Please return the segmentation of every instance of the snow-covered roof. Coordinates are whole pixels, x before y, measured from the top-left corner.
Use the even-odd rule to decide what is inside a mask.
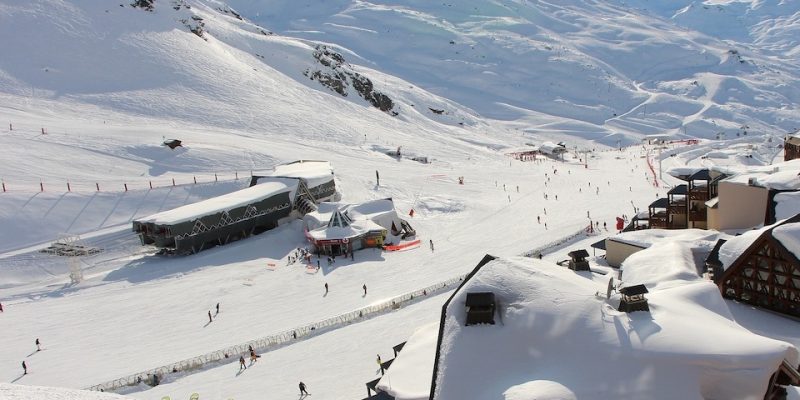
[[[665,240],[657,243],[644,250],[636,252],[624,260],[621,266],[623,279],[627,286],[642,284],[651,289],[665,285],[674,285],[675,281],[684,282],[702,279],[697,270],[697,264],[702,261],[696,257],[692,247],[701,246],[709,250],[715,242],[710,240],[684,241]]]
[[[334,240],[348,238],[361,235],[371,231],[378,231],[386,229],[370,220],[361,220],[359,221],[354,221],[345,227],[336,226],[332,227],[322,227],[308,232],[310,236],[317,240]]]
[[[437,322],[419,328],[408,340],[376,387],[386,392],[398,399],[409,400],[428,400],[430,393],[430,384],[432,375],[439,329],[439,323]]]
[[[730,238],[719,248],[718,257],[724,269],[726,269],[731,266],[733,262],[759,238],[768,227],[766,227],[761,229],[748,231],[740,235]]]
[[[726,182],[741,184],[745,185],[752,184],[770,189],[781,190],[800,190],[800,159],[799,159],[763,166],[749,166],[743,165],[736,168],[726,168],[726,173],[731,176],[724,178]]]
[[[719,259],[724,269],[728,268],[762,235],[772,229],[772,236],[782,244],[787,249],[800,258],[800,230],[800,224],[797,219],[800,215],[796,215],[789,219],[782,219],[771,225],[745,232],[740,235],[729,238],[719,249]]]
[[[544,153],[551,154],[556,154],[561,153],[566,151],[567,150],[563,147],[551,142],[544,142],[539,146],[539,150]]]
[[[772,232],[773,237],[777,240],[788,250],[794,254],[794,256],[800,259],[800,223],[785,223],[774,228]]]
[[[619,233],[613,236],[609,237],[610,240],[643,248],[646,248],[665,239],[684,241],[696,241],[700,240],[715,241],[719,233],[701,229],[682,229],[678,230],[658,229],[645,229]]]
[[[800,213],[800,191],[795,192],[787,192],[779,193],[774,196],[775,208],[775,219],[780,220],[792,217]]]
[[[233,209],[252,203],[273,195],[285,192],[290,192],[290,196],[296,190],[298,181],[293,179],[281,179],[262,183],[254,186],[198,202],[148,216],[137,220],[138,222],[162,225],[170,225],[193,220],[199,217]]]
[[[516,258],[491,260],[473,274],[446,304],[436,369],[434,399],[537,399],[540,394],[565,398],[661,399],[718,398],[761,398],[765,393],[770,377],[784,359],[797,364],[798,352],[791,344],[759,336],[738,325],[733,319],[716,286],[709,281],[691,280],[647,293],[651,312],[622,313],[616,310],[613,296],[610,304],[602,294],[606,288],[590,279],[591,272],[578,273],[545,261]],[[493,325],[464,326],[466,293],[493,291],[500,306]]]
[[[329,161],[303,160],[299,160],[294,162],[276,166],[270,176],[281,177],[303,178],[307,181],[310,187],[314,187],[327,182],[333,180],[333,169]]]
[[[48,387],[21,385],[6,383],[0,383],[0,399],[9,400],[29,400],[33,399],[38,400],[119,400],[132,399],[129,397],[115,394],[73,389]]]
[[[678,178],[691,176],[701,170],[705,169],[705,167],[695,166],[683,166],[681,167],[674,167],[667,170],[666,173],[674,177]]]

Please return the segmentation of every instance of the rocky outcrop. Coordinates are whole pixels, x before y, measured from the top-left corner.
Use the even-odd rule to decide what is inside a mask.
[[[393,110],[395,104],[388,95],[374,89],[372,81],[367,77],[353,70],[346,62],[343,56],[324,45],[317,45],[312,57],[324,68],[314,69],[308,69],[304,71],[304,75],[343,96],[348,96],[348,89],[352,87],[358,95],[375,107],[394,116],[399,114]]]
[[[134,0],[130,5],[135,8],[141,8],[147,11],[151,11],[152,13],[154,6],[154,1],[156,0]]]

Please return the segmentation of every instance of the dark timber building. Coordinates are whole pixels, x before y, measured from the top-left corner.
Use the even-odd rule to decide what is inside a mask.
[[[234,192],[152,215],[133,222],[133,230],[138,234],[143,245],[152,244],[171,254],[192,254],[217,245],[221,245],[272,229],[288,221],[299,218],[309,212],[316,210],[318,202],[333,198],[336,192],[332,171],[328,162],[314,162],[301,166],[304,161],[291,163],[287,173],[295,176],[289,177],[265,176],[252,178],[250,187]],[[309,182],[314,183],[313,190],[309,188]],[[304,171],[308,177],[303,177]]]

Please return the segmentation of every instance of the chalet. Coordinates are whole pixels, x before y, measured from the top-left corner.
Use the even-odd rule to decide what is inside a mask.
[[[248,188],[155,214],[133,221],[133,230],[139,235],[142,245],[153,245],[160,248],[163,253],[174,254],[192,254],[214,246],[221,245],[269,230],[316,210],[318,202],[337,197],[331,164],[321,161],[301,161],[278,166],[272,176],[253,176]]]
[[[761,229],[751,231],[724,241],[719,241],[705,262],[712,272],[713,280],[718,286],[723,296],[796,317],[800,317],[800,258],[800,214],[791,218]]]
[[[413,236],[415,233],[407,221],[400,219],[395,210],[391,199],[379,199],[359,204],[321,203],[318,210],[307,214],[303,217],[305,236],[314,247],[315,252],[335,256],[352,253],[352,251],[368,248],[381,247],[387,242],[387,238],[399,241],[402,237]]]
[[[787,136],[784,141],[784,161],[788,161],[800,158],[800,137],[796,131],[795,133]]]

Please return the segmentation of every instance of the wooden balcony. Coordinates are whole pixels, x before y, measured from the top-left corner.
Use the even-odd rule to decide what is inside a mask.
[[[689,220],[692,221],[706,221],[707,219],[707,214],[705,209],[701,211],[690,211],[689,214]]]
[[[670,214],[677,215],[681,215],[686,214],[687,210],[686,209],[686,204],[684,203],[682,204],[670,204],[668,208],[668,213]]]
[[[650,228],[667,228],[668,226],[668,222],[666,214],[660,215],[661,214],[657,215],[654,215],[650,216],[649,220],[649,224]]]
[[[709,195],[708,190],[707,188],[700,188],[690,191],[688,196],[690,200],[699,200],[706,201],[710,199]]]

